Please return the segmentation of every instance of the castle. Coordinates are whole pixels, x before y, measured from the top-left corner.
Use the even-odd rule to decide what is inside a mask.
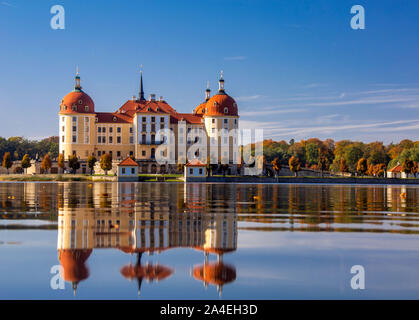
[[[86,173],[86,160],[91,154],[98,158],[104,154],[110,154],[116,163],[130,156],[138,162],[141,173],[164,173],[176,170],[177,163],[185,163],[193,157],[201,158],[205,161],[211,157],[211,163],[228,163],[231,172],[235,172],[237,168],[238,138],[236,134],[222,136],[219,132],[235,132],[239,124],[238,106],[234,99],[225,92],[222,72],[219,81],[218,92],[212,96],[208,86],[205,92],[205,100],[196,107],[192,113],[179,113],[161,97],[157,99],[155,94],[151,94],[147,100],[144,95],[142,70],[140,74],[140,86],[139,95],[127,101],[115,112],[96,112],[94,102],[90,96],[82,90],[80,77],[77,70],[74,90],[66,95],[61,101],[59,115],[59,150],[66,160],[72,155],[76,155],[79,159],[81,164],[81,172]],[[196,149],[192,155],[188,153],[201,136],[205,133],[205,142],[206,153]],[[167,146],[160,154],[174,160],[163,164],[156,161],[156,153],[161,145]],[[168,132],[172,135],[170,139],[165,139],[164,132]]]

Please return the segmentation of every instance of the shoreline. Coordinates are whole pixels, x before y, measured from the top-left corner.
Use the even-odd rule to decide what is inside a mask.
[[[419,185],[419,178],[386,178],[364,177],[281,177],[277,178],[253,176],[212,176],[204,178],[191,179],[186,183],[254,183],[259,184],[263,183],[276,184],[302,183],[315,184],[353,184],[406,185]],[[118,176],[98,176],[84,175],[76,174],[77,175],[68,174],[22,175],[11,174],[9,175],[0,175],[0,182],[76,182],[118,182]],[[183,175],[177,175],[170,174],[166,175],[141,175],[136,179],[126,182],[183,182]]]

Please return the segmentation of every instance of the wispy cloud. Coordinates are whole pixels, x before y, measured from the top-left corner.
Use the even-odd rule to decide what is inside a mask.
[[[239,112],[241,116],[257,116],[274,115],[283,114],[300,113],[308,111],[307,109],[282,109],[279,107],[276,108],[278,109],[274,109],[270,108],[266,110],[246,111]]]
[[[263,97],[265,96],[259,95],[252,95],[250,96],[240,96],[235,98],[236,101],[241,102],[246,102],[251,101],[262,98]]]
[[[245,60],[248,58],[244,56],[232,56],[230,57],[224,57],[224,60],[229,61],[240,61]]]
[[[303,87],[306,88],[312,88],[327,87],[328,85],[329,84],[321,83],[313,83],[309,84]]]
[[[8,2],[4,1],[0,3],[2,4],[2,5],[10,7],[16,7],[16,6]]]

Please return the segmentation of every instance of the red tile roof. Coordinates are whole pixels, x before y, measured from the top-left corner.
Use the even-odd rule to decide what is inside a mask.
[[[136,162],[130,157],[127,158],[118,164],[118,166],[138,166],[137,162]]]
[[[190,167],[205,167],[206,165],[206,164],[197,159],[193,159],[189,161],[185,166]]]
[[[97,123],[131,123],[133,122],[133,118],[126,114],[113,113],[109,112],[96,112],[96,115],[98,119]]]
[[[387,171],[390,172],[394,172],[398,173],[402,172],[402,166],[399,164],[397,165],[391,169]]]

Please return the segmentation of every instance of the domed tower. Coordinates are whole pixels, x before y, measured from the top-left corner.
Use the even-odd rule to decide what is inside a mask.
[[[94,151],[94,140],[96,116],[94,107],[94,103],[90,96],[83,91],[81,85],[81,79],[77,70],[75,78],[75,85],[74,90],[66,95],[61,101],[59,115],[59,150],[67,161],[69,156],[74,154],[82,160],[86,160]]]
[[[207,101],[205,105],[205,110],[203,114],[206,132],[209,138],[208,145],[210,149],[209,153],[212,164],[217,159],[218,163],[225,163],[230,165],[230,169],[233,173],[237,168],[237,158],[238,154],[237,150],[238,146],[237,131],[239,118],[237,104],[234,99],[225,92],[224,85],[223,72],[221,72],[221,76],[219,80],[219,91]],[[228,134],[227,138],[223,134]],[[218,148],[214,148],[216,144]]]

